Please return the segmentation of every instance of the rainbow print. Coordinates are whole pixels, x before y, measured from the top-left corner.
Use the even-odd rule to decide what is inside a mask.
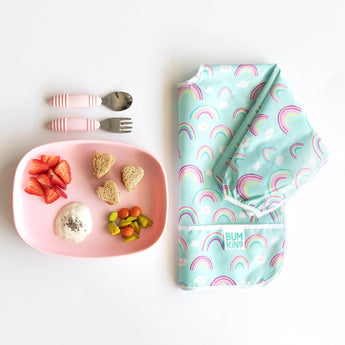
[[[269,266],[271,267],[275,267],[276,268],[280,266],[282,262],[284,255],[284,254],[285,253],[281,252],[275,255],[271,258]]]
[[[208,198],[209,199],[213,202],[220,202],[222,199],[222,197],[219,191],[215,189],[209,188],[202,188],[204,189],[200,189],[194,196],[193,199],[193,203],[201,203],[204,198]]]
[[[252,185],[260,183],[263,178],[262,176],[255,174],[250,173],[244,175],[239,178],[236,184],[236,191],[239,196],[244,200],[248,200],[250,196],[249,191],[249,189]]]
[[[178,236],[178,245],[179,251],[188,250],[188,246],[186,241],[185,240],[182,236]]]
[[[270,94],[272,98],[275,102],[279,103],[280,99],[280,93],[286,91],[288,87],[282,84],[274,84],[270,91]]]
[[[194,100],[203,100],[203,95],[201,90],[199,86],[195,84],[190,84],[187,86],[182,86],[178,88],[178,93],[177,91],[178,97],[179,102],[183,96],[186,95],[191,95]]]
[[[210,247],[214,242],[220,244],[221,248],[224,249],[224,237],[223,233],[219,232],[214,232],[210,234],[205,238],[205,239],[202,246],[202,251],[208,251]]]
[[[193,224],[198,224],[199,222],[198,216],[196,212],[192,207],[188,206],[183,206],[179,208],[178,213],[178,222],[180,223],[183,216],[188,216],[191,220]]]
[[[247,73],[251,75],[252,76],[258,76],[258,71],[256,66],[252,64],[240,64],[236,69],[234,73],[234,75],[239,76],[245,73]]]
[[[259,284],[263,284],[266,283],[266,280],[262,278],[257,281],[258,286]]]
[[[231,271],[235,270],[239,268],[246,270],[250,269],[249,268],[249,263],[246,257],[242,256],[243,255],[238,255],[231,261],[230,268]]]
[[[208,145],[204,145],[200,147],[197,152],[196,159],[199,160],[204,157],[208,158],[206,159],[210,159],[214,160],[214,153],[212,148]]]
[[[244,160],[246,157],[246,155],[241,153],[235,153],[233,157],[229,162],[229,164],[230,168],[237,172],[239,168],[239,162]]]
[[[260,234],[253,234],[246,239],[245,244],[245,248],[247,249],[251,249],[255,247],[255,246],[259,246],[261,248],[267,248],[268,246],[268,242],[265,236],[264,236]]]
[[[227,98],[232,99],[233,97],[232,93],[230,89],[231,88],[226,87],[222,87],[224,88],[221,88],[218,94],[218,98]]]
[[[312,139],[312,146],[316,155],[320,160],[323,157],[324,153],[322,149],[321,148],[321,139],[318,134],[315,134]]]
[[[275,209],[274,211],[269,213],[270,216],[273,222],[279,222],[279,216],[277,211]]]
[[[280,204],[283,200],[280,196],[275,195],[271,195],[264,201],[263,205],[263,209],[269,209],[275,207]]]
[[[178,135],[179,135],[183,132],[187,133],[188,136],[190,140],[194,140],[196,139],[196,135],[194,130],[192,126],[188,123],[184,122],[178,125]]]
[[[223,275],[217,277],[211,282],[210,286],[235,286],[236,284],[236,282],[231,278],[227,276]]]
[[[191,271],[195,271],[201,268],[204,268],[208,270],[212,270],[213,269],[213,265],[211,259],[206,256],[202,255],[197,257],[191,262],[190,269]]]
[[[219,208],[214,214],[212,218],[212,222],[214,223],[218,223],[220,220],[224,218],[227,222],[235,222],[236,220],[236,216],[234,212],[231,209],[227,208]]]
[[[215,175],[215,179],[217,184],[221,186],[223,185],[223,180],[219,175]]]
[[[287,179],[290,173],[290,170],[284,169],[279,169],[277,170],[271,174],[267,182],[267,187],[270,195],[274,192],[278,191],[279,187],[278,188],[278,183],[280,183],[282,181]]]
[[[243,108],[239,108],[237,109],[236,109],[232,116],[233,119],[236,119],[240,117],[241,116],[243,116],[245,118],[249,111],[247,110],[249,109]]]
[[[297,172],[295,178],[295,184],[297,190],[312,174],[312,169],[308,168],[304,167],[306,168],[303,168],[298,171]]]
[[[268,117],[269,116],[264,114],[260,114],[256,116],[252,123],[250,127],[250,132],[255,136],[257,136],[259,133],[258,128],[259,124],[263,123],[263,122],[267,121]]]
[[[215,139],[218,135],[222,135],[226,139],[232,138],[232,136],[233,136],[231,131],[227,126],[223,125],[217,125],[211,130],[210,135],[210,139]]]
[[[211,106],[207,105],[203,105],[195,108],[192,112],[190,116],[190,119],[200,119],[201,116],[206,115],[211,119],[218,119],[219,117],[219,115],[217,109]]]
[[[257,223],[258,221],[258,220],[257,216],[254,215],[250,217],[250,223]]]
[[[250,100],[255,101],[260,93],[262,91],[266,84],[266,82],[263,82],[254,87],[250,94]]]
[[[290,127],[288,122],[290,118],[296,116],[300,115],[301,111],[302,111],[300,107],[293,105],[289,105],[284,107],[279,111],[278,116],[278,124],[283,133],[288,134]]]
[[[207,77],[214,77],[214,68],[213,70],[212,66],[208,65],[204,65],[203,67],[203,71],[201,71],[207,75]]]
[[[297,153],[298,150],[303,149],[301,148],[305,145],[302,143],[295,143],[291,145],[289,149],[290,155],[295,159],[297,159],[298,158]]]
[[[182,183],[185,179],[185,178],[190,176],[191,177],[197,182],[202,183],[204,183],[204,180],[203,175],[199,168],[198,167],[194,165],[189,164],[181,167],[179,171],[179,182]]]
[[[266,147],[261,150],[261,155],[266,162],[268,163],[272,160],[270,160],[269,156],[272,152],[276,152],[277,149],[274,147]]]

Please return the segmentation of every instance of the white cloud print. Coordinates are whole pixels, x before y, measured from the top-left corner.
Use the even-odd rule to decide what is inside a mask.
[[[284,161],[284,157],[282,155],[278,155],[280,156],[277,156],[275,160],[275,163],[277,166],[281,166],[282,165]]]
[[[248,82],[244,81],[241,81],[235,85],[240,88],[244,88],[248,87]]]
[[[250,138],[246,135],[243,139],[241,143],[240,144],[241,147],[247,147],[249,144]]]
[[[207,123],[200,123],[198,126],[199,131],[204,131],[208,130],[209,126]]]
[[[267,141],[268,140],[273,137],[274,132],[273,128],[269,128],[265,133],[265,137]]]
[[[206,279],[205,280],[205,276],[199,276],[195,278],[194,281],[196,284],[200,285],[204,284]]]
[[[228,102],[224,101],[220,103],[219,106],[220,109],[226,109],[230,107],[228,106],[230,106]]]
[[[257,264],[264,264],[266,262],[267,258],[266,256],[255,256],[255,257],[254,259]]]
[[[200,210],[201,214],[206,215],[210,213],[210,207],[208,206],[202,206]]]
[[[221,65],[220,67],[220,71],[225,73],[230,72],[231,72],[232,68],[231,65]]]

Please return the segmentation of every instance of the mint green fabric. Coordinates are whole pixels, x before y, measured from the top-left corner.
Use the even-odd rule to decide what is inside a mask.
[[[270,281],[279,271],[283,261],[285,244],[284,215],[283,205],[286,198],[292,194],[318,170],[327,156],[327,152],[319,136],[311,127],[302,109],[294,100],[290,88],[280,75],[280,69],[274,64],[248,65],[202,65],[192,79],[179,85],[178,90],[179,179],[179,278],[181,286],[189,288],[225,286],[244,286],[261,284]],[[226,241],[233,236],[243,240],[243,248],[231,248],[241,241]]]

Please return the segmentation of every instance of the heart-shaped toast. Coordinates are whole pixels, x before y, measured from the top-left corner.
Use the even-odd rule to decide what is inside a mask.
[[[110,154],[104,154],[100,151],[96,151],[91,158],[94,170],[94,175],[98,178],[100,178],[105,175],[109,173],[110,168],[114,165],[115,161],[115,157]]]
[[[116,204],[120,204],[120,194],[118,190],[117,186],[115,182],[111,180],[106,180],[103,185],[98,187],[96,192],[98,197],[100,198],[106,202],[111,205]]]
[[[130,192],[136,187],[143,177],[144,175],[144,169],[140,167],[137,167],[131,164],[128,164],[123,167],[121,171],[121,179],[127,191]]]

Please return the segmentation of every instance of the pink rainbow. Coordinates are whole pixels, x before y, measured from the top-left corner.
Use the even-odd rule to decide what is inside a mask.
[[[255,174],[250,173],[244,175],[239,178],[236,184],[236,191],[239,196],[244,200],[248,200],[249,198],[248,190],[249,186],[253,184],[257,184],[261,182],[263,178],[262,176]]]
[[[256,100],[258,96],[264,87],[265,87],[266,83],[267,82],[263,82],[259,84],[255,87],[253,89],[251,92],[250,96],[250,100]]]
[[[284,107],[279,111],[278,116],[278,124],[283,133],[288,134],[290,128],[288,124],[288,120],[291,116],[295,116],[299,115],[302,110],[300,107],[293,105],[289,105]]]
[[[197,270],[199,266],[205,264],[207,268],[211,270],[213,269],[213,266],[212,261],[206,256],[202,255],[197,257],[196,257],[192,262],[190,266],[190,270],[193,271]]]
[[[203,95],[201,90],[199,86],[195,84],[190,84],[187,86],[182,86],[178,88],[178,93],[177,91],[178,99],[179,101],[182,97],[182,95],[187,93],[192,95],[194,99],[201,100],[203,99]]]
[[[223,275],[217,277],[211,282],[210,286],[220,286],[224,285],[229,286],[235,286],[236,284],[236,282],[231,278],[227,276]]]
[[[240,64],[236,69],[234,73],[234,75],[238,76],[247,71],[251,73],[251,75],[258,76],[258,71],[256,66],[252,64]]]
[[[194,180],[195,178],[197,182],[202,183],[204,182],[203,174],[202,173],[198,167],[194,165],[189,164],[180,168],[179,173],[179,181],[180,183],[184,181],[183,180],[184,176],[189,175],[193,176]]]
[[[257,129],[259,123],[261,123],[265,121],[267,121],[268,117],[269,116],[264,114],[260,114],[256,116],[252,123],[250,127],[250,132],[255,136],[257,136],[259,133]]]

